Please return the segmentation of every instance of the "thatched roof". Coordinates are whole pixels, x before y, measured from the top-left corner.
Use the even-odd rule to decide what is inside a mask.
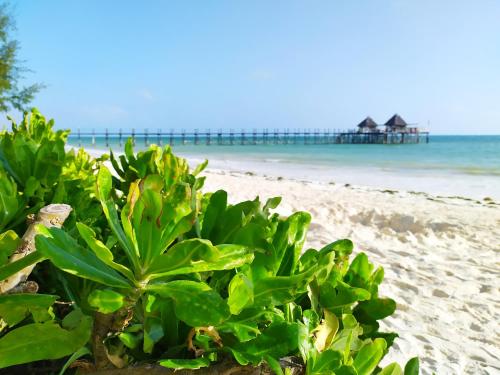
[[[369,128],[376,128],[377,126],[376,122],[370,117],[369,116],[367,117],[357,125],[360,128],[368,127]]]
[[[393,115],[384,125],[390,127],[406,127],[408,124],[397,114]]]

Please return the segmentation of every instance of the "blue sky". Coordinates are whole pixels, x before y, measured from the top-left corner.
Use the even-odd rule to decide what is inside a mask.
[[[13,12],[17,21],[16,38],[22,43],[20,56],[33,71],[26,78],[48,84],[33,103],[47,116],[55,118],[58,127],[89,129],[200,128],[351,128],[368,114],[382,124],[396,111],[409,122],[427,126],[436,134],[500,134],[500,2],[495,0],[467,1],[451,0],[319,1],[116,1],[12,0]]]

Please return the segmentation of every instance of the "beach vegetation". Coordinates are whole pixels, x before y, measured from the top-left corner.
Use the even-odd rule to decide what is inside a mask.
[[[170,148],[153,145],[145,151],[135,152],[130,140],[121,155],[109,154],[95,160],[84,151],[64,150],[68,132],[53,130],[53,123],[34,110],[0,136],[0,284],[20,272],[38,285],[34,292],[12,288],[0,293],[0,368],[30,364],[42,360],[59,360],[61,371],[95,372],[133,367],[137,372],[153,368],[182,369],[203,373],[204,369],[223,365],[233,373],[259,365],[264,373],[287,374],[418,374],[418,359],[411,359],[403,369],[397,362],[381,368],[380,363],[397,337],[397,333],[380,331],[379,321],[395,313],[396,301],[378,294],[384,276],[383,268],[374,266],[363,252],[358,252],[353,258],[354,244],[348,239],[337,240],[319,249],[303,249],[311,217],[308,212],[297,212],[285,218],[275,212],[282,198],[277,197],[232,203],[224,190],[203,192],[205,162],[192,171],[184,159],[175,156]],[[63,225],[48,226],[26,221],[26,216],[36,214],[42,207],[53,203],[70,205],[72,210]],[[26,245],[21,238],[31,226],[37,230],[31,254],[14,260],[13,255]]]

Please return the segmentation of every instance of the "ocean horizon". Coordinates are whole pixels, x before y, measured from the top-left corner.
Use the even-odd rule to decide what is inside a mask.
[[[184,145],[177,139],[172,147],[175,153],[186,158],[194,163],[208,159],[210,168],[255,173],[278,177],[282,177],[329,183],[347,183],[389,189],[398,189],[450,196],[456,195],[477,199],[492,198],[500,201],[500,135],[430,135],[430,143],[385,145],[379,144],[274,144],[240,145],[236,140],[234,145],[201,144],[195,145],[192,138],[187,137]],[[105,138],[101,136],[95,136],[95,144],[92,144],[92,137],[78,137],[72,133],[68,143],[73,146],[80,144],[84,148],[103,151],[107,150]],[[117,137],[108,137],[109,148],[116,152],[123,150]],[[144,137],[135,137],[136,150],[147,149]],[[159,143],[156,135],[150,134],[148,144]],[[163,136],[160,140],[163,145],[168,144],[169,136]]]

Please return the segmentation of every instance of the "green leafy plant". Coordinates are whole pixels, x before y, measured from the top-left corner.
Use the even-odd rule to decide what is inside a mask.
[[[70,355],[82,348],[90,338],[92,319],[84,314],[79,310],[75,310],[66,315],[62,320],[55,319],[52,307],[58,296],[35,294],[12,294],[10,295],[0,295],[0,314],[1,320],[0,331],[7,330],[9,331],[0,338],[0,368],[7,367],[12,365],[46,359],[56,359]],[[16,327],[20,322],[24,322],[22,326]],[[17,328],[9,330],[12,326]]]
[[[384,276],[382,267],[375,269],[363,252],[349,261],[354,246],[350,240],[336,241],[320,249],[303,249],[311,216],[303,211],[284,218],[273,212],[281,200],[278,196],[263,203],[258,199],[229,205],[226,191],[202,194],[203,178],[198,176],[207,163],[190,172],[186,161],[175,156],[169,147],[151,146],[148,150],[135,154],[130,140],[121,156],[110,155],[112,170],[83,152],[62,154],[58,177],[44,179],[35,195],[24,196],[26,181],[36,172],[13,162],[4,171],[6,178],[0,192],[3,197],[17,197],[20,203],[0,198],[3,229],[15,228],[0,236],[6,250],[0,253],[0,262],[7,259],[19,244],[19,226],[9,225],[38,204],[54,201],[69,203],[79,201],[71,220],[61,229],[39,226],[33,262],[40,262],[35,271],[38,282],[51,295],[21,295],[39,298],[37,303],[20,299],[21,310],[15,320],[8,315],[9,298],[22,298],[13,294],[0,299],[0,318],[5,328],[0,334],[0,354],[3,342],[17,331],[31,341],[28,325],[49,323],[62,339],[49,335],[55,351],[14,358],[0,367],[42,359],[53,359],[71,355],[69,362],[82,355],[91,360],[96,369],[133,366],[148,362],[175,369],[197,369],[221,363],[232,363],[236,366],[266,366],[278,375],[296,368],[307,374],[401,374],[403,370],[395,363],[383,368],[378,367],[398,334],[380,332],[378,321],[394,313],[397,304],[391,299],[379,296],[378,288]],[[42,120],[12,131],[24,142],[30,144],[41,127],[48,141],[58,136]],[[418,374],[418,359],[411,359],[404,369],[405,374]],[[72,304],[73,312],[53,310],[50,306],[59,302]],[[16,269],[0,266],[0,279]],[[63,344],[74,334],[80,335],[72,346]],[[9,173],[11,169],[26,177],[17,179]],[[13,161],[23,159],[12,150]],[[50,157],[60,160],[57,151]],[[47,186],[57,187],[52,194]]]
[[[26,229],[25,222],[26,216],[37,212],[42,207],[50,203],[66,203],[77,209],[73,211],[74,219],[68,223],[74,223],[76,219],[91,224],[97,223],[102,211],[94,193],[98,162],[106,158],[95,160],[82,150],[77,152],[73,150],[66,152],[65,145],[69,131],[53,130],[54,120],[47,121],[37,110],[33,110],[24,114],[22,121],[18,124],[11,118],[11,131],[0,132],[0,189],[2,197],[0,201],[0,231],[6,229],[14,229],[20,233]]]

